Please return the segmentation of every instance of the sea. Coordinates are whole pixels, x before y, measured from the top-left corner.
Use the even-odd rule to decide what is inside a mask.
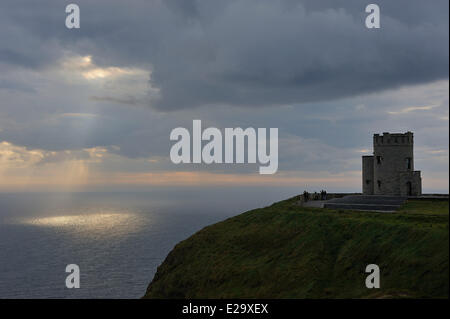
[[[226,219],[248,210],[269,205],[274,202],[293,196],[296,192],[292,189],[258,187],[240,188],[185,188],[178,189],[158,189],[149,191],[123,192],[108,192],[0,193],[0,298],[109,298],[132,299],[143,296],[158,267],[176,244],[206,226]],[[66,278],[70,275],[65,268],[71,264],[78,265],[80,272],[80,288],[66,288]]]

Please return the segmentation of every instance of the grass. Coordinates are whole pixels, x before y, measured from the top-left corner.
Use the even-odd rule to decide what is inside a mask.
[[[397,212],[401,213],[416,214],[439,215],[448,216],[449,210],[448,201],[440,201],[426,200],[428,201],[420,200],[411,200],[401,207],[401,209]]]
[[[205,228],[175,246],[158,270],[144,298],[449,298],[449,255],[448,202],[428,201],[408,201],[397,213],[383,213],[340,211],[298,207],[295,203],[296,199],[292,198],[267,207],[250,211]],[[381,289],[367,289],[365,285],[365,266],[374,263],[381,269]]]

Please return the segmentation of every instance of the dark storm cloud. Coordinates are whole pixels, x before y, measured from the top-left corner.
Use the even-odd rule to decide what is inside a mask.
[[[381,30],[367,30],[364,25],[366,3],[361,1],[310,1],[238,0],[222,1],[202,0],[192,1],[171,0],[167,1],[78,1],[81,11],[81,30],[67,30],[64,26],[64,3],[57,1],[24,2],[18,1],[1,1],[0,62],[11,63],[27,67],[38,67],[53,60],[65,50],[71,50],[81,54],[92,54],[98,65],[139,65],[152,69],[151,85],[160,89],[160,99],[150,101],[151,105],[161,110],[172,110],[208,105],[266,106],[317,101],[352,96],[404,85],[427,82],[448,77],[448,1],[377,1],[381,9]]]
[[[283,3],[276,1],[233,1],[211,20],[209,11],[202,12],[202,2],[197,2],[197,9],[187,11],[193,20],[179,38],[168,42],[168,48],[163,58],[157,57],[153,75],[154,84],[161,88],[162,98],[156,106],[166,109],[188,107],[201,104],[274,105],[326,100],[376,91],[401,85],[425,82],[448,76],[448,18],[439,11],[447,9],[444,3],[434,3],[436,16],[427,11],[427,19],[414,20],[425,7],[417,2],[404,2],[402,6],[384,6],[384,2],[380,3],[382,14],[382,28],[378,30],[369,30],[364,27],[364,5],[360,2],[323,5],[319,8],[308,2],[307,6],[295,5],[292,1]]]

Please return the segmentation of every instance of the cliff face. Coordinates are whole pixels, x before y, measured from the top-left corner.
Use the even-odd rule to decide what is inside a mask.
[[[391,214],[360,212],[349,212],[297,207],[294,198],[262,209],[253,210],[205,228],[175,246],[160,267],[143,298],[350,298],[417,297],[448,298],[449,286],[449,255],[448,202],[409,202],[400,212]],[[369,264],[377,264],[381,271],[381,289],[367,289],[365,285],[365,267]]]

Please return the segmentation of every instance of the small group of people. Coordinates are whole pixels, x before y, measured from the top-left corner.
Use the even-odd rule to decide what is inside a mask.
[[[312,195],[312,200],[326,200],[327,198],[327,193],[325,190],[321,190],[320,193],[320,194],[316,192]],[[311,197],[310,193],[305,190],[303,193],[303,198],[304,202],[306,202],[311,199],[309,198]]]

